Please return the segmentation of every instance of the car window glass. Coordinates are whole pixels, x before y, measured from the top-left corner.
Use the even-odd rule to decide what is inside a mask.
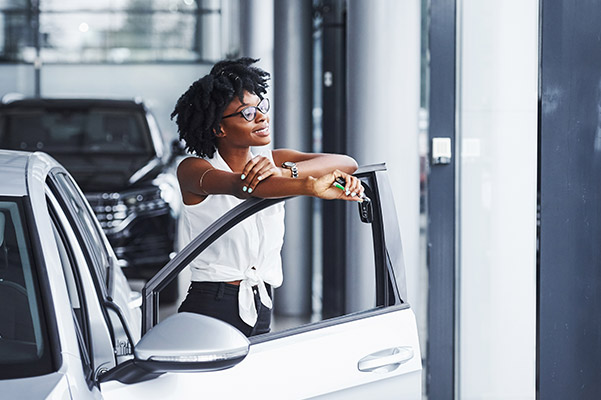
[[[33,376],[51,372],[52,368],[48,336],[40,301],[41,296],[30,242],[28,236],[24,215],[17,201],[0,199],[0,366],[0,379]]]
[[[124,109],[95,107],[86,108],[66,107],[51,107],[42,109],[29,107],[18,110],[7,111],[3,119],[2,135],[0,137],[0,146],[5,148],[32,151],[41,150],[55,154],[66,153],[95,153],[102,152],[136,154],[151,154],[153,150],[144,114],[141,110],[133,108]],[[21,132],[29,132],[25,137]]]
[[[314,210],[316,217],[321,210],[324,216],[322,220],[328,223],[346,227],[346,233],[351,249],[347,249],[347,253],[342,260],[337,260],[342,264],[339,276],[334,275],[334,280],[327,269],[334,266],[323,264],[321,257],[323,245],[320,234],[315,235],[318,244],[311,263],[312,269],[310,286],[297,301],[308,303],[305,297],[310,296],[310,307],[309,314],[305,313],[292,317],[289,316],[290,312],[283,303],[293,301],[287,291],[298,293],[297,287],[285,271],[304,270],[305,266],[293,258],[284,259],[284,284],[275,291],[275,302],[272,331],[277,331],[312,322],[316,322],[377,308],[376,267],[372,229],[372,224],[360,222],[357,202],[340,202],[344,211],[339,213],[325,211],[324,200],[314,200]],[[314,217],[314,232],[321,229],[321,221]],[[295,198],[286,201],[288,207],[302,199]],[[303,248],[312,248],[311,243],[307,243]],[[294,229],[286,225],[287,230]],[[290,246],[287,242],[283,246]],[[278,299],[283,300],[278,304]]]
[[[76,225],[80,234],[84,239],[86,247],[91,257],[95,267],[96,274],[106,288],[107,282],[107,270],[109,266],[109,256],[106,251],[104,242],[101,231],[96,220],[79,191],[68,176],[59,172],[55,176],[58,186],[64,194],[63,198],[67,199],[69,208],[74,213],[76,218],[79,223]]]
[[[315,254],[298,258],[290,257],[283,259],[283,285],[274,291],[274,311],[272,331],[276,331],[374,309],[384,304],[378,304],[378,291],[384,290],[377,283],[376,277],[378,269],[385,269],[384,262],[376,262],[373,224],[361,222],[357,202],[340,202],[343,208],[343,213],[333,213],[324,218],[328,223],[346,226],[347,234],[352,249],[348,251],[342,266],[342,276],[324,281],[322,272],[332,266],[322,265],[320,258],[321,250],[318,245]],[[220,262],[220,252],[225,248],[235,248],[234,253],[240,253],[239,261],[250,266],[258,266],[259,276],[264,272],[260,270],[262,263],[272,263],[259,248],[265,249],[270,247],[261,244],[261,226],[255,217],[262,214],[268,217],[277,211],[278,203],[252,216],[244,222],[234,226],[228,232],[206,248],[198,257],[196,262],[208,264],[208,270],[225,268]],[[293,253],[314,248],[312,243],[292,243],[285,237],[284,248]],[[295,207],[301,202],[312,199],[299,197],[286,200],[286,209]],[[295,279],[301,276],[311,275],[310,281],[302,291]],[[298,303],[310,305],[301,313],[296,312]],[[293,304],[295,316],[291,317],[286,304]],[[192,279],[205,275],[195,273],[193,264],[191,267]],[[317,200],[314,209],[317,213],[323,200]],[[227,268],[228,273],[234,274],[238,267]],[[303,261],[309,259],[309,272]],[[285,231],[291,231],[295,227],[287,225]],[[277,256],[277,253],[270,253],[270,257]],[[246,229],[249,235],[243,234]]]
[[[67,290],[72,307],[81,314],[81,303],[79,299],[80,296],[74,274],[72,269],[72,265],[65,245],[55,226],[54,220],[52,227],[54,236],[61,261],[61,264],[67,287]]]

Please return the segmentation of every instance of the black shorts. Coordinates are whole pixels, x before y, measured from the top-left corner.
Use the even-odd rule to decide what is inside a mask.
[[[191,312],[210,316],[224,321],[232,325],[238,329],[248,337],[270,332],[271,314],[271,309],[262,304],[260,300],[258,288],[253,286],[253,291],[255,303],[258,315],[257,321],[254,327],[249,326],[240,318],[239,313],[238,300],[239,286],[222,282],[192,282],[188,290],[187,296],[180,306],[177,312]],[[266,284],[268,294],[272,297],[271,289],[270,285]]]

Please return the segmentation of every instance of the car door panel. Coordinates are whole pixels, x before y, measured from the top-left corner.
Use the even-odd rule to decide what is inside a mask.
[[[411,308],[400,306],[389,312],[373,311],[339,318],[340,322],[320,328],[318,323],[315,328],[296,334],[283,332],[282,336],[252,344],[249,355],[237,366],[223,371],[180,374],[167,374],[157,379],[133,385],[124,385],[114,381],[103,384],[102,390],[106,399],[129,398],[158,398],[165,395],[178,399],[197,398],[248,398],[281,399],[303,399],[315,397],[325,399],[365,399],[366,392],[376,399],[398,398],[409,399],[421,399],[421,359],[414,316]],[[359,361],[369,355],[397,347],[410,348],[414,355],[388,372],[385,367],[371,372],[363,372],[358,369]]]

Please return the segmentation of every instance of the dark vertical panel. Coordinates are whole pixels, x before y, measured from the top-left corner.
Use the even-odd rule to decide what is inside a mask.
[[[541,83],[539,176],[540,206],[538,293],[538,399],[601,399],[601,124],[601,2],[590,0],[541,0]]]
[[[322,128],[323,132],[322,143],[323,152],[347,154],[346,107],[346,23],[344,4],[344,0],[327,0],[322,2],[321,11],[323,16],[322,57],[322,105],[323,111]],[[346,231],[345,204],[338,202],[322,202],[323,228],[323,305],[322,310],[324,319],[346,313],[345,302]],[[339,221],[335,225],[331,221]]]
[[[427,367],[427,383],[428,397],[432,399],[452,399],[454,395],[454,329],[455,307],[455,167],[456,153],[450,164],[431,166],[428,178],[428,257],[429,279],[428,334]],[[450,137],[454,146],[455,140],[455,75],[456,7],[455,0],[431,0],[429,29],[430,43],[430,56],[429,137]]]
[[[35,51],[36,57],[34,63],[34,92],[36,97],[41,97],[41,64],[40,53],[41,49],[40,36],[40,7],[39,0],[31,0],[30,5],[32,27],[33,35],[33,40]]]

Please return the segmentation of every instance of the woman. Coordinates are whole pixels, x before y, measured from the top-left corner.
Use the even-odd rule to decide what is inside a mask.
[[[271,140],[269,121],[269,100],[265,97],[269,73],[251,65],[258,60],[243,58],[218,62],[208,75],[193,83],[179,99],[171,116],[176,118],[179,134],[189,152],[196,155],[185,159],[178,166],[177,174],[184,204],[182,242],[188,243],[216,219],[249,197],[273,198],[297,195],[305,195],[328,199],[359,200],[364,190],[358,179],[350,175],[357,169],[357,163],[346,155],[304,153],[289,149],[262,150],[254,154],[250,148],[269,144]],[[284,206],[280,203],[259,212],[240,223],[216,241],[191,263],[192,283],[179,311],[194,312],[219,318],[233,325],[248,336],[269,332],[271,317],[271,288],[282,284],[282,274],[280,253],[284,232]],[[331,186],[339,176],[346,181],[344,191]]]

